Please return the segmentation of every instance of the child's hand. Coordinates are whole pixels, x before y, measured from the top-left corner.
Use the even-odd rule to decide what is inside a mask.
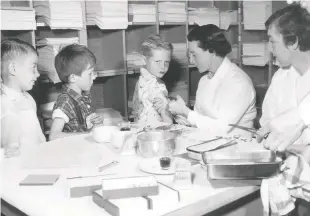
[[[87,122],[90,122],[91,123],[91,127],[87,127],[89,128],[93,127],[95,125],[99,125],[103,123],[103,120],[101,115],[94,113],[93,113],[87,117]]]
[[[97,114],[93,115],[91,118],[91,122],[93,125],[102,124],[103,122],[102,116]]]

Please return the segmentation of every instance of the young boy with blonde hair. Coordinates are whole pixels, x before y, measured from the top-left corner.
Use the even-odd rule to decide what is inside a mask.
[[[91,106],[90,90],[94,80],[97,76],[94,70],[96,62],[96,59],[93,53],[85,46],[77,44],[72,44],[65,47],[59,52],[55,58],[55,67],[59,77],[63,84],[63,91],[59,96],[54,105],[52,116],[53,121],[51,127],[49,139],[51,140],[89,131],[94,124],[102,123],[102,119],[94,113],[94,111]]]
[[[147,40],[143,42],[141,50],[142,57],[145,62],[145,67],[140,68],[140,76],[135,88],[133,99],[133,113],[135,122],[137,122],[142,126],[150,125],[154,127],[163,123],[163,122],[167,123],[172,124],[172,118],[170,113],[167,108],[168,102],[168,92],[166,87],[164,83],[161,79],[166,73],[169,68],[173,48],[172,44],[165,41],[161,36],[157,35],[150,35]],[[159,107],[155,104],[158,99],[162,101],[161,105],[163,106]]]
[[[31,90],[36,80],[40,76],[37,70],[38,54],[34,48],[29,44],[18,39],[6,39],[1,41],[1,80],[2,78],[1,88],[1,148],[4,148],[4,153],[6,157],[10,157],[17,156],[24,153],[38,144],[46,141],[39,123],[37,116],[37,110],[35,101],[27,91]]]

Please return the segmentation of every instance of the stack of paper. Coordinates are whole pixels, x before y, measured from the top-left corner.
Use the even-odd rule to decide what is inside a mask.
[[[238,15],[236,10],[232,11],[221,11],[220,14],[220,26],[218,26],[222,29],[226,30],[228,29],[230,25],[236,25],[238,22]]]
[[[243,58],[242,58],[244,66],[245,65],[264,66],[266,65],[269,59],[268,44],[267,42],[262,42],[258,43],[247,43],[243,44]]]
[[[217,26],[219,26],[220,22],[220,17],[219,10],[216,8],[189,8],[189,23],[192,24],[197,24],[200,26],[209,24],[213,24]]]
[[[77,1],[67,1],[64,3],[61,1],[46,0],[42,1],[34,1],[34,6],[36,13],[36,15],[40,17],[46,24],[50,26],[51,29],[81,29],[83,26],[83,22],[82,7],[81,2]]]
[[[18,7],[14,8],[1,8],[1,30],[36,30],[35,11],[31,8],[29,8]]]
[[[39,54],[38,69],[42,75],[43,74],[44,74],[48,76],[52,82],[56,83],[60,82],[59,78],[54,65],[54,59],[57,54],[62,47],[66,45],[74,43],[78,43],[79,41],[77,37],[73,37],[71,38],[47,38],[37,41],[38,52]]]
[[[101,29],[126,29],[128,26],[128,1],[126,0],[119,1],[109,0],[99,0],[95,1],[86,1],[86,19],[88,24],[95,24]]]
[[[243,4],[244,23],[244,27],[245,29],[254,30],[265,30],[265,26],[264,24],[265,22],[269,17],[272,13],[272,1],[244,1]]]
[[[189,64],[188,59],[186,53],[186,43],[175,43],[171,44],[173,45],[173,55],[174,59],[178,61],[178,63],[179,63],[184,66],[184,65],[188,65]]]
[[[146,22],[156,22],[156,5],[152,4],[129,4],[129,15],[132,16],[132,22],[137,22],[141,23]]]
[[[186,7],[185,2],[159,2],[158,5],[159,17],[159,21],[162,22],[186,22]]]
[[[145,65],[145,63],[141,54],[136,52],[132,52],[132,53],[127,54],[127,67],[130,68],[138,68],[144,65]]]

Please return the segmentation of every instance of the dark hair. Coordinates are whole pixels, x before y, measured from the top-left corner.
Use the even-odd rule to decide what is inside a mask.
[[[5,39],[1,41],[1,62],[2,64],[1,69],[3,72],[3,66],[6,62],[18,58],[16,57],[25,56],[29,54],[29,53],[33,53],[37,55],[39,55],[38,54],[34,47],[28,43],[20,40],[16,38],[8,38],[10,39]]]
[[[60,52],[56,55],[55,60],[55,67],[60,80],[63,82],[67,83],[70,75],[73,74],[80,76],[82,72],[86,70],[89,65],[91,69],[93,67],[94,67],[96,63],[96,58],[94,55],[86,46],[78,44],[73,44],[63,47]]]
[[[209,51],[210,53],[214,53],[218,56],[224,57],[229,53],[231,52],[231,46],[229,42],[227,40],[221,29],[219,29],[216,25],[210,24],[207,25],[195,27],[187,36],[188,41],[198,41],[199,43],[199,47],[203,49],[205,51]]]
[[[273,23],[278,31],[283,37],[284,42],[287,46],[298,42],[298,44],[300,51],[306,51],[310,50],[310,15],[308,11],[300,6],[300,4],[292,4],[282,9],[277,11],[269,17],[265,24],[267,30]]]

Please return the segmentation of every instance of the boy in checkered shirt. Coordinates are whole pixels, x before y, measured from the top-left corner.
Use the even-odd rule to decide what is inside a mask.
[[[97,115],[94,112],[91,106],[90,90],[96,75],[94,68],[96,63],[96,59],[93,53],[85,46],[77,44],[72,44],[65,47],[59,52],[55,58],[55,67],[59,77],[63,84],[63,92],[60,94],[55,103],[52,116],[53,122],[51,127],[49,139],[51,140],[64,137],[78,133],[88,132],[94,124],[101,123],[102,119]]]

